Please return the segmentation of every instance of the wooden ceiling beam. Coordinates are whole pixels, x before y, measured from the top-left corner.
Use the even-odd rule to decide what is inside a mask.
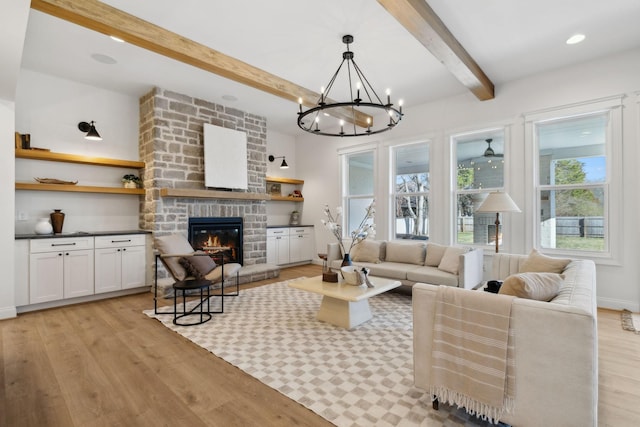
[[[425,0],[377,0],[381,5],[392,15],[446,67],[452,74],[480,100],[494,99],[494,85],[475,61],[453,35]]]
[[[119,37],[129,43],[148,50],[260,90],[296,103],[300,97],[306,107],[316,107],[320,94],[295,84],[244,62],[226,55],[206,46],[95,0],[31,0],[31,8],[106,35]],[[368,115],[356,110],[355,123],[361,127],[367,127],[367,119],[374,120]],[[353,122],[354,112],[345,108],[338,115],[348,122]],[[291,120],[295,119],[294,112]]]

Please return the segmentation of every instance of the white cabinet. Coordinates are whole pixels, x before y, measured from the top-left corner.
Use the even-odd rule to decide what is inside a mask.
[[[145,235],[140,235],[119,235],[95,237],[95,293],[102,293],[145,286]]]
[[[94,294],[94,272],[93,237],[85,237],[83,238],[61,238],[35,239],[30,241],[29,278],[29,303],[33,304]]]
[[[289,228],[273,228],[271,229],[267,229],[267,263],[272,264],[280,265],[289,263]]]
[[[298,227],[294,228],[291,228],[289,232],[289,262],[294,263],[312,260],[314,249],[312,232],[313,228],[309,227]]]
[[[23,306],[29,304],[29,254],[30,256],[29,240],[15,240],[14,250],[15,294],[15,306]]]
[[[312,261],[314,251],[313,236],[313,227],[283,227],[281,228],[271,228],[267,229],[267,263],[271,264],[282,265],[307,261]]]

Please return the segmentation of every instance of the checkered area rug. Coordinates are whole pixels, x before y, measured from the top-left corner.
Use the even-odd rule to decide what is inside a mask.
[[[215,314],[212,320],[202,325],[190,326],[173,326],[171,315],[154,315],[152,310],[144,311],[148,316],[156,318],[167,327],[289,397],[338,426],[491,426],[461,410],[441,403],[439,411],[432,410],[429,394],[413,386],[412,345],[412,312],[410,296],[390,292],[371,298],[370,302],[373,319],[351,330],[347,330],[319,321],[315,318],[322,296],[289,287],[285,281],[273,284],[242,291],[238,297],[225,298],[225,314]]]

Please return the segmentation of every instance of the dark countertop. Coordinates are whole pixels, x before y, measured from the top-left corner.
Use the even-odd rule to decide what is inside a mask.
[[[111,235],[119,235],[142,234],[151,234],[151,231],[141,230],[119,230],[115,231],[110,231],[84,232],[80,231],[76,232],[65,232],[57,234],[48,234],[44,235],[38,234],[16,234],[15,237],[16,240],[25,239],[40,239],[63,238],[83,237],[87,237]]]
[[[272,228],[288,228],[307,227],[315,227],[312,225],[307,225],[301,224],[299,225],[267,225],[267,229]]]

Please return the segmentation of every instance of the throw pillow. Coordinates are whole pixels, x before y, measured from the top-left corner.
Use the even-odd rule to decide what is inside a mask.
[[[520,267],[519,271],[520,273],[529,272],[539,272],[562,273],[567,265],[571,262],[571,259],[565,259],[550,257],[540,253],[535,249],[532,250],[528,257]]]
[[[381,245],[379,241],[365,240],[355,245],[351,252],[353,262],[361,262],[380,263],[380,253]]]
[[[185,255],[192,254],[194,251],[186,238],[180,234],[171,234],[169,235],[154,238],[155,245],[159,252],[164,255],[168,255],[172,254],[179,255]],[[179,262],[179,256],[162,258],[164,262],[176,280],[184,280],[187,274],[183,266]]]
[[[427,243],[425,265],[428,266],[438,267],[447,248],[447,246],[433,243]]]
[[[438,266],[438,269],[442,271],[448,272],[452,274],[458,274],[459,264],[459,256],[467,252],[468,248],[450,246],[446,248],[446,249]]]
[[[565,276],[561,274],[544,272],[534,272],[532,273],[519,273],[510,276],[505,279],[498,293],[506,295],[512,295],[517,297],[537,300],[542,301],[550,301],[558,294]]]
[[[386,249],[386,261],[392,262],[416,264],[417,265],[424,265],[425,255],[425,243],[411,243],[387,242]]]
[[[192,256],[186,257],[181,257],[179,260],[180,264],[184,267],[189,277],[190,275],[197,279],[201,279],[203,278],[214,269],[215,269],[217,265],[211,257],[203,251],[196,251]]]

